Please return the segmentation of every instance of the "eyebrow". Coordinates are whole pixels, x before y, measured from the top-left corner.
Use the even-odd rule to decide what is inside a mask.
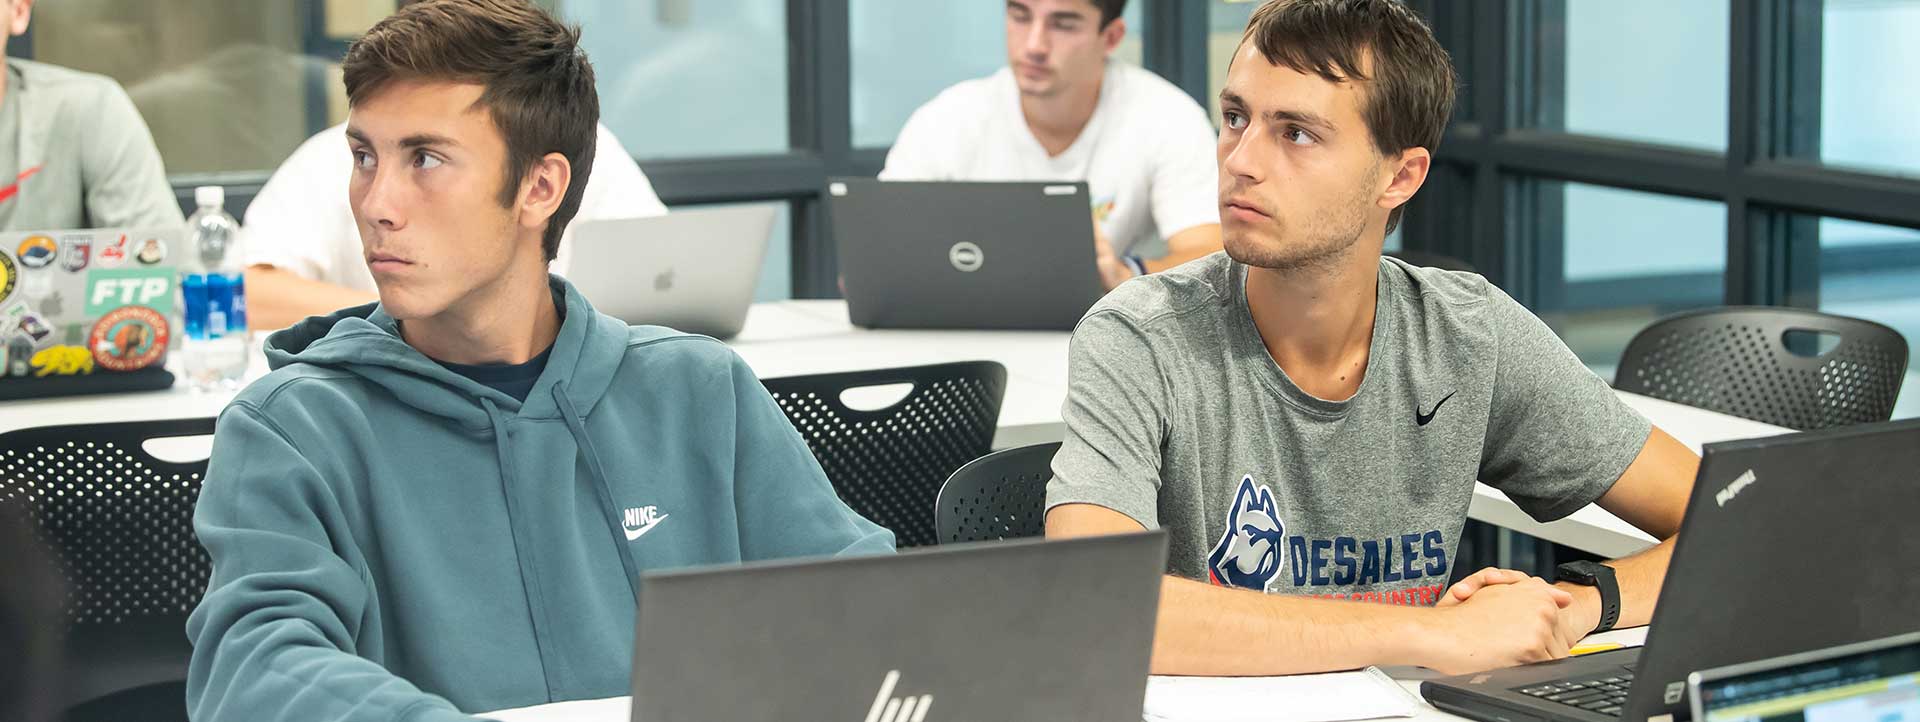
[[[448,136],[430,133],[417,133],[403,138],[399,141],[400,147],[408,149],[433,146],[444,147],[456,147],[460,145],[456,140]],[[372,141],[362,132],[358,128],[348,127],[344,131],[350,139],[364,145],[373,145]]]
[[[1046,19],[1055,21],[1064,20],[1084,20],[1088,17],[1085,13],[1075,10],[1061,10],[1047,14]],[[1032,14],[1032,9],[1024,3],[1017,0],[1010,0],[1005,4],[1010,8],[1018,8]]]
[[[1334,124],[1326,118],[1315,113],[1299,110],[1281,109],[1268,111],[1264,115],[1269,121],[1282,121],[1317,127],[1330,130],[1335,128]],[[1229,90],[1223,90],[1220,95],[1220,100],[1224,104],[1246,108],[1249,104],[1237,94]]]

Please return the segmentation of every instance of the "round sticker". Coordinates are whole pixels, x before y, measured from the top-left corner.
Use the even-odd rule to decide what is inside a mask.
[[[21,264],[28,268],[42,268],[52,263],[58,255],[59,246],[52,238],[41,235],[27,237],[18,247],[17,252]]]
[[[93,327],[89,340],[89,347],[97,364],[113,371],[132,371],[147,367],[159,360],[166,350],[168,329],[167,320],[157,312],[144,306],[122,306],[106,314]]]
[[[17,269],[12,258],[3,252],[0,252],[0,300],[5,300],[11,295],[17,280]]]
[[[136,260],[145,265],[153,265],[164,261],[167,255],[167,248],[165,244],[156,238],[148,238],[141,243],[136,250]]]

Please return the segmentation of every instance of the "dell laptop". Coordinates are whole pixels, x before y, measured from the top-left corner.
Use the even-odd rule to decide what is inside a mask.
[[[1422,693],[1436,707],[1475,719],[1514,722],[1540,720],[1599,721],[1688,717],[1687,678],[1694,671],[1911,632],[1920,621],[1920,574],[1913,573],[1914,560],[1920,559],[1920,533],[1913,527],[1920,496],[1913,470],[1920,469],[1920,418],[1759,439],[1707,445],[1644,647],[1423,682]]]
[[[884,556],[783,562],[648,574],[643,578],[637,615],[631,719],[636,722],[819,720],[918,722],[1031,720],[1104,722],[1141,719],[1166,545],[1164,530],[1132,534],[1051,541],[1030,540],[944,546]]]
[[[1920,631],[1895,637],[1697,672],[1688,677],[1693,719],[1705,722],[1920,722]],[[1920,619],[1911,623],[1920,630]]]
[[[829,182],[827,204],[851,321],[859,327],[884,328],[1070,330],[1104,293],[1096,265],[1091,211],[1086,183],[1004,182],[896,182],[840,177]]]
[[[574,225],[569,279],[597,310],[635,325],[658,325],[724,339],[739,334],[752,303],[776,209],[764,205],[722,208],[687,210],[656,217],[586,221]]]

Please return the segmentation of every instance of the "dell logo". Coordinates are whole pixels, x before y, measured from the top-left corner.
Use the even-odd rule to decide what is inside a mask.
[[[1715,499],[1718,506],[1723,507],[1746,488],[1757,480],[1753,470],[1748,470],[1715,495]]]
[[[973,243],[963,241],[951,246],[949,253],[949,262],[958,270],[964,272],[971,272],[979,270],[984,263],[984,253],[980,247]]]
[[[900,698],[890,697],[901,675],[897,669],[887,673],[864,722],[924,722],[933,701],[932,695],[909,696]]]

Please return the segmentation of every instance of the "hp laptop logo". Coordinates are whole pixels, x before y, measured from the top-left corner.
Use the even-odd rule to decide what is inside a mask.
[[[980,247],[973,243],[963,241],[952,246],[949,251],[949,260],[953,267],[962,272],[973,272],[979,270],[984,263],[984,253]]]
[[[923,722],[929,712],[933,699],[932,695],[909,696],[897,698],[891,697],[900,676],[899,670],[892,670],[887,673],[864,722]]]

